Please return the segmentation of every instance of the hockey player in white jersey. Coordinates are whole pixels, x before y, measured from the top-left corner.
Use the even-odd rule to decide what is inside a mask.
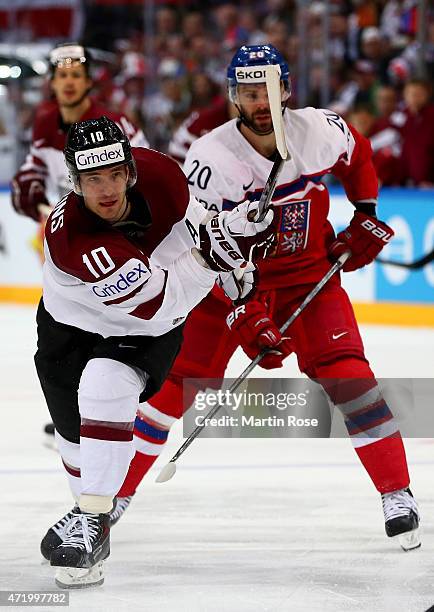
[[[161,391],[140,406],[141,419],[148,435],[133,460],[120,494],[131,495],[162,449],[160,430],[167,430],[189,404],[185,399],[184,379],[222,379],[230,357],[239,345],[252,360],[265,345],[274,349],[259,362],[263,368],[280,368],[289,352],[296,352],[300,370],[311,378],[320,379],[331,401],[343,414],[353,447],[382,499],[387,536],[397,536],[405,550],[419,546],[418,530],[419,511],[409,489],[409,476],[404,448],[397,424],[379,389],[367,359],[351,304],[338,276],[332,278],[286,332],[292,337],[283,340],[278,329],[330,267],[330,262],[349,249],[352,255],[343,268],[344,272],[358,269],[370,263],[393,235],[393,230],[376,217],[378,188],[369,142],[339,116],[329,110],[310,108],[291,110],[284,108],[291,93],[288,66],[276,49],[269,45],[241,47],[235,55],[228,70],[229,94],[239,113],[239,118],[231,120],[195,141],[190,147],[184,168],[192,193],[211,211],[231,210],[247,198],[253,201],[259,198],[273,165],[276,147],[263,67],[269,64],[279,64],[281,71],[281,94],[284,130],[290,157],[283,167],[273,197],[277,241],[273,252],[258,264],[260,279],[257,294],[242,308],[234,309],[216,289],[194,310],[186,324],[183,347]],[[323,177],[329,173],[340,179],[355,210],[348,228],[336,236],[328,219],[329,195]],[[233,298],[237,297],[237,283],[232,283]]]
[[[56,583],[62,587],[86,586],[103,582],[102,562],[110,553],[109,516],[115,496],[125,478],[134,451],[133,430],[138,403],[150,397],[160,388],[181,346],[183,324],[188,314],[210,291],[220,273],[243,268],[265,248],[274,235],[271,225],[273,210],[269,211],[263,221],[250,221],[258,206],[249,202],[216,216],[206,211],[194,197],[190,198],[186,178],[175,161],[158,152],[142,148],[132,149],[125,135],[113,121],[104,117],[74,124],[70,129],[65,150],[65,158],[75,190],[61,200],[49,217],[46,228],[43,296],[38,309],[38,348],[35,359],[38,375],[55,427],[59,451],[77,504],[67,521],[61,544],[51,552],[50,562],[57,570]]]

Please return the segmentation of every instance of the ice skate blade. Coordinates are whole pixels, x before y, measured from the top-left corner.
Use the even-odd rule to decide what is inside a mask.
[[[421,542],[420,537],[419,528],[418,528],[411,531],[400,534],[397,537],[402,549],[407,552],[408,551],[419,548],[421,546]]]
[[[102,585],[104,581],[103,560],[90,568],[58,567],[55,574],[55,582],[58,587],[66,589],[75,589],[88,588],[94,586]]]

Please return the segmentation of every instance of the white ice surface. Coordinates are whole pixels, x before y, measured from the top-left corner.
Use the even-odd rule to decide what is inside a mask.
[[[70,609],[84,611],[171,611],[214,612],[232,611],[351,612],[422,612],[434,603],[434,523],[433,518],[434,442],[430,440],[408,440],[407,449],[413,488],[423,512],[423,547],[407,554],[385,536],[380,500],[347,440],[257,439],[197,439],[179,462],[177,474],[168,484],[155,485],[156,467],[144,481],[123,520],[112,530],[112,554],[106,565],[105,586],[70,593]],[[0,356],[1,368],[0,400],[2,411],[0,481],[2,490],[0,525],[0,589],[39,590],[54,589],[51,567],[41,564],[39,542],[48,527],[71,507],[71,499],[58,455],[42,446],[42,427],[48,418],[31,359],[35,348],[34,310],[30,307],[0,307],[1,335]],[[378,377],[433,377],[434,367],[434,330],[369,327],[362,327],[367,353]],[[182,437],[178,426],[158,464],[161,468],[178,447]],[[246,363],[240,354],[230,364],[229,374],[238,374]],[[295,376],[296,366],[291,360],[286,372]]]

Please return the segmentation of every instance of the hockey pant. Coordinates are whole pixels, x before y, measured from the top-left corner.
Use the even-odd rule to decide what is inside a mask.
[[[59,451],[74,497],[89,496],[112,499],[122,485],[135,452],[133,437],[133,428],[140,399],[144,400],[160,388],[172,365],[179,350],[182,337],[182,329],[177,328],[159,337],[131,336],[107,338],[56,322],[46,310],[41,302],[37,313],[38,331],[38,349],[34,359],[41,384],[56,430],[56,438]]]
[[[403,443],[393,415],[382,396],[364,353],[364,349],[351,304],[337,277],[329,282],[298,317],[287,331],[293,341],[300,370],[322,384],[332,403],[342,412],[349,435],[358,456],[379,493],[388,492],[409,486],[409,477]],[[211,294],[192,312],[185,328],[182,349],[162,389],[148,401],[141,404],[134,431],[137,451],[119,495],[131,495],[164,447],[161,431],[168,431],[172,423],[183,415],[183,407],[189,407],[197,389],[183,389],[183,380],[187,378],[222,379],[228,362],[236,348],[234,335],[228,330],[225,321],[229,307]],[[313,286],[270,291],[259,294],[259,299],[265,303],[272,319],[280,326],[286,321]]]

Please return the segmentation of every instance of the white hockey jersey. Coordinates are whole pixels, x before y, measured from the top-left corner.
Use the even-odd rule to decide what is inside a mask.
[[[213,287],[218,273],[202,267],[191,254],[192,247],[197,246],[198,225],[208,213],[194,198],[190,198],[185,177],[176,162],[164,155],[148,149],[133,149],[138,171],[138,183],[129,193],[133,211],[123,224],[110,225],[88,210],[82,199],[72,193],[67,196],[57,205],[47,221],[43,278],[43,300],[46,309],[56,321],[107,337],[130,335],[159,336],[181,324],[193,307],[199,303]]]
[[[331,172],[341,180],[351,201],[376,199],[378,191],[377,179],[371,160],[371,149],[368,141],[345,123],[343,119],[330,110],[306,108],[298,110],[286,110],[283,117],[285,134],[290,157],[282,169],[273,197],[277,243],[274,253],[259,263],[262,289],[315,282],[321,278],[330,265],[327,259],[327,245],[334,237],[333,228],[327,220],[329,209],[329,195],[322,177]],[[242,201],[259,199],[274,162],[264,157],[255,150],[241,133],[236,119],[229,121],[195,141],[191,146],[184,166],[191,192],[208,209],[217,212],[223,209],[231,209]]]

